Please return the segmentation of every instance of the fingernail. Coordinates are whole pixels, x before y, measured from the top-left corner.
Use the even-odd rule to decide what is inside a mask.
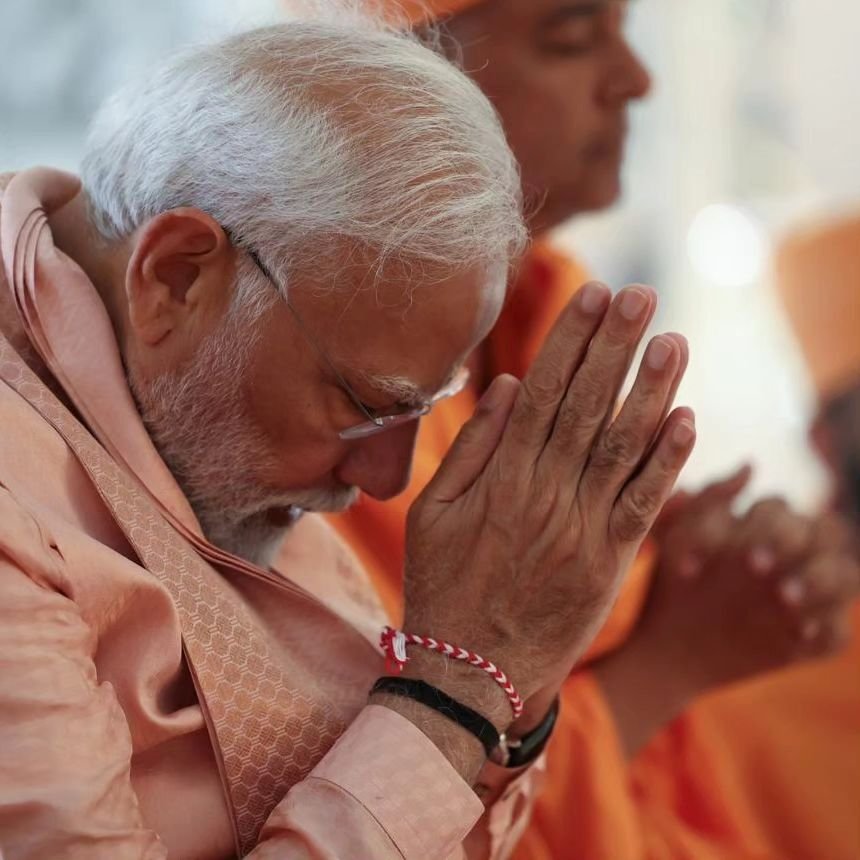
[[[625,318],[631,321],[635,320],[643,314],[648,305],[649,300],[647,295],[638,289],[627,289],[624,292],[619,308],[621,315]]]
[[[754,573],[763,576],[771,572],[776,562],[776,557],[772,550],[766,547],[756,547],[749,553],[749,564]]]
[[[605,303],[607,295],[607,291],[602,285],[591,282],[583,286],[579,293],[579,301],[581,309],[587,314],[592,315],[598,312]]]
[[[783,583],[780,588],[780,593],[784,601],[791,606],[797,606],[801,605],[806,594],[806,585],[799,579],[790,579]]]
[[[652,341],[647,351],[646,360],[649,367],[655,370],[662,370],[666,365],[673,353],[673,346],[666,339],[658,338]]]
[[[672,434],[672,440],[677,447],[686,447],[692,440],[695,434],[694,426],[688,421],[682,421],[674,430]]]

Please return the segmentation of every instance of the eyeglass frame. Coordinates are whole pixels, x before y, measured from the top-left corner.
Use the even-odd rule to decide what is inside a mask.
[[[427,415],[439,402],[455,396],[464,390],[470,380],[470,370],[464,366],[460,368],[451,381],[425,403],[398,413],[387,415],[374,415],[346,380],[321,344],[304,321],[256,250],[246,245],[238,246],[245,251],[257,267],[282,299],[290,311],[304,337],[311,345],[333,375],[341,388],[356,408],[367,420],[338,432],[338,437],[345,442],[369,437],[421,419]]]

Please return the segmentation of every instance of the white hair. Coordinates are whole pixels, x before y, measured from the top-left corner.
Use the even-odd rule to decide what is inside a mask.
[[[176,207],[191,206],[207,212],[223,226],[238,245],[253,247],[285,283],[296,267],[321,264],[357,251],[377,268],[392,260],[410,268],[450,271],[482,264],[512,264],[526,245],[519,174],[495,112],[477,86],[442,57],[383,20],[355,12],[356,3],[345,4],[354,11],[338,22],[325,15],[255,30],[185,52],[107,101],[94,121],[81,171],[95,229],[108,241],[123,239],[152,217]]]

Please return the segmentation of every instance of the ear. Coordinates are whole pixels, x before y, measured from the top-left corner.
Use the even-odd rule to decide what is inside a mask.
[[[171,335],[183,331],[200,334],[215,326],[229,305],[233,289],[235,270],[233,249],[223,228],[205,212],[191,208],[180,208],[163,213],[150,220],[137,232],[135,246],[129,261],[126,276],[126,291],[131,329],[144,346],[156,346]]]

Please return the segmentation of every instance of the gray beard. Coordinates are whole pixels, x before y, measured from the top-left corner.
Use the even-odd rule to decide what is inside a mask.
[[[221,328],[207,338],[189,364],[153,380],[142,380],[129,368],[129,384],[153,443],[187,497],[209,542],[260,566],[270,565],[285,534],[306,510],[338,511],[347,509],[358,497],[358,489],[279,491],[261,484],[253,475],[274,471],[278,458],[265,437],[244,411],[241,383],[249,364],[260,308],[250,313],[231,308]]]

